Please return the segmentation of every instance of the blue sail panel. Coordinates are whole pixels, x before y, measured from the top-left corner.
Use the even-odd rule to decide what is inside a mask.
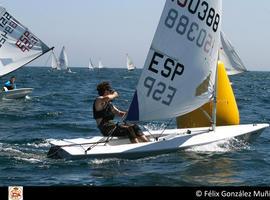
[[[128,121],[139,121],[139,110],[138,103],[137,90],[135,93],[129,109],[127,116],[125,120]]]

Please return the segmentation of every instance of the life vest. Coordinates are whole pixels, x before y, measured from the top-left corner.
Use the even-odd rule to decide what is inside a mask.
[[[95,105],[96,99],[93,104],[93,115],[94,119],[102,119],[104,121],[109,121],[114,119],[115,115],[113,112],[113,106],[111,102],[108,102],[104,108],[105,109],[103,109],[99,111],[96,110]]]
[[[4,86],[9,90],[17,89],[16,88],[16,86],[13,82],[13,84],[9,81],[7,81]]]

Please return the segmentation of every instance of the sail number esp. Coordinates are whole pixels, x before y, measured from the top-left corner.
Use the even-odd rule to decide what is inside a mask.
[[[177,62],[170,58],[165,58],[165,56],[160,53],[154,52],[154,53],[149,66],[148,69],[151,73],[160,74],[163,78],[168,79],[170,79],[170,81],[174,81],[175,78],[182,75],[184,71],[184,65],[181,64]],[[144,80],[144,86],[147,90],[147,97],[151,97],[154,100],[160,102],[165,105],[168,106],[172,103],[174,97],[177,91],[178,90],[170,85],[168,85],[162,81],[158,81],[154,78],[150,76],[147,76]],[[163,65],[162,69],[158,69],[160,65]]]

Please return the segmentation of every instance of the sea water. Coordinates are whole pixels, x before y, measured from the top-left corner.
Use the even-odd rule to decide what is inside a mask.
[[[129,72],[125,69],[117,69],[108,68],[92,71],[85,68],[73,68],[71,73],[60,71],[51,72],[49,68],[43,67],[24,67],[0,79],[2,84],[12,75],[17,75],[17,88],[28,87],[34,88],[34,92],[25,99],[15,100],[0,100],[0,186],[18,185],[31,186],[161,186],[270,186],[270,128],[266,129],[257,139],[251,142],[241,141],[235,139],[194,148],[179,152],[134,160],[118,159],[89,159],[72,161],[68,160],[57,160],[46,158],[50,146],[48,142],[52,139],[67,139],[100,135],[92,115],[92,103],[97,95],[96,86],[100,81],[109,81],[119,93],[120,97],[114,101],[115,105],[122,109],[127,110],[134,93],[141,69]],[[247,72],[242,74],[230,77],[238,104],[242,124],[249,123],[270,123],[270,72]],[[156,121],[140,125],[153,130],[162,130],[168,125],[169,129],[175,127],[175,121]]]

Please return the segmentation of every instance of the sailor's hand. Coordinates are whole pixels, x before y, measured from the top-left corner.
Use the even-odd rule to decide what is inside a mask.
[[[119,94],[115,91],[114,90],[112,94],[114,97],[115,98],[119,97]]]

